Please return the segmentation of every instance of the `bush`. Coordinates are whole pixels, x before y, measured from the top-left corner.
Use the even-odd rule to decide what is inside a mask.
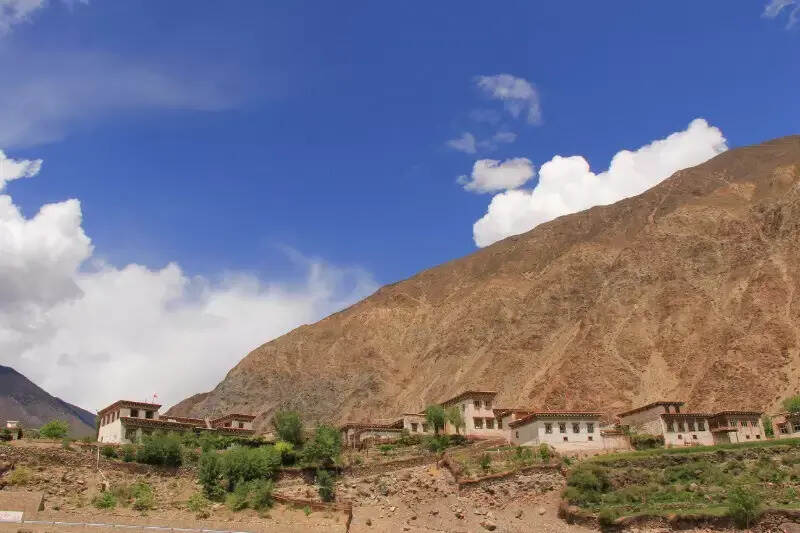
[[[335,497],[334,480],[334,476],[327,470],[318,469],[316,473],[316,482],[318,486],[318,491],[322,501],[329,502],[333,501]]]
[[[743,528],[749,528],[751,524],[755,522],[760,515],[761,503],[761,498],[759,494],[746,488],[742,485],[736,485],[728,493],[727,501],[728,503],[728,513],[738,527]]]
[[[180,438],[173,433],[165,434],[162,432],[158,431],[150,435],[146,435],[143,439],[142,445],[138,449],[136,455],[136,461],[140,463],[176,467],[181,466],[183,456]]]
[[[266,510],[272,506],[273,502],[272,494],[273,490],[273,484],[271,480],[262,480],[252,481],[249,487],[249,493],[248,502],[250,507],[255,510],[260,511]]]
[[[144,482],[138,482],[131,485],[130,490],[131,496],[134,500],[132,507],[136,510],[143,511],[153,509],[155,506],[155,500],[153,490],[151,486]]]
[[[296,446],[301,446],[304,441],[302,420],[299,414],[295,411],[279,411],[273,417],[272,423],[279,438]]]
[[[63,438],[62,441],[61,445],[62,449],[68,450],[72,450],[71,446],[72,440],[68,438]]]
[[[99,509],[110,509],[116,507],[117,503],[117,499],[112,493],[107,491],[103,491],[96,495],[92,500],[92,505]]]
[[[487,453],[483,453],[480,457],[478,463],[479,461],[479,465],[484,471],[484,472],[488,471],[491,465],[491,456]]]
[[[619,517],[615,510],[605,507],[599,511],[597,518],[599,524],[602,528],[606,528],[611,526],[615,523],[613,522]]]
[[[274,447],[276,451],[280,456],[281,460],[281,464],[286,465],[294,465],[297,459],[297,454],[292,443],[285,441],[279,441],[275,443]]]
[[[795,395],[784,399],[783,404],[784,409],[788,412],[793,414],[800,413],[800,395]]]
[[[409,431],[404,429],[401,433],[398,443],[403,446],[410,446],[420,444],[421,440],[420,435],[412,435]]]
[[[450,444],[450,436],[446,435],[434,435],[424,437],[423,442],[424,447],[432,452],[439,453],[443,452]]]
[[[31,471],[27,468],[23,466],[13,468],[15,469],[11,472],[9,480],[10,484],[15,485],[25,485],[29,483],[32,477]]]
[[[112,446],[106,445],[101,448],[101,454],[106,458],[110,459],[114,457],[115,457],[116,453],[115,448]]]
[[[378,447],[379,451],[384,455],[386,455],[390,452],[396,448],[397,447],[391,444],[380,444]]]
[[[309,464],[315,464],[322,467],[332,467],[338,459],[342,448],[341,434],[337,429],[323,424],[317,427],[313,439],[306,444],[303,454],[304,461]]]
[[[43,438],[57,440],[65,438],[69,432],[70,428],[69,424],[67,422],[60,420],[53,420],[43,425],[39,430],[39,435]]]
[[[762,415],[762,423],[764,431],[766,437],[770,438],[774,437],[774,427],[771,418],[767,415]]]
[[[187,502],[187,509],[192,512],[195,513],[197,518],[208,518],[211,504],[210,500],[204,496],[203,492],[197,492],[192,495]]]
[[[637,450],[641,450],[659,448],[664,446],[664,439],[663,435],[639,434],[634,433],[630,435],[630,441],[633,448]]]
[[[454,435],[448,435],[449,440],[448,445],[451,446],[458,446],[466,444],[469,440],[463,435],[458,434]]]
[[[601,495],[606,492],[612,487],[605,470],[597,465],[589,464],[584,464],[577,467],[569,473],[567,481],[567,488],[564,494],[565,498],[574,504],[581,505],[596,503],[601,499]]]
[[[227,495],[225,501],[226,505],[234,512],[245,509],[248,505],[249,489],[247,483],[241,483],[235,487],[234,491]]]
[[[220,482],[222,475],[221,461],[216,452],[208,451],[201,455],[198,463],[197,474],[198,480],[202,487],[204,495],[213,500],[217,500],[221,499],[223,492]]]
[[[538,450],[540,458],[544,462],[549,462],[552,456],[552,454],[549,444],[541,443]]]
[[[136,447],[132,444],[124,444],[121,449],[121,453],[123,461],[127,462],[131,462],[135,461],[136,457]]]
[[[249,448],[237,446],[222,454],[221,465],[222,476],[227,479],[229,490],[233,490],[238,484],[260,479],[270,478],[279,467],[281,463],[280,453],[273,447]]]

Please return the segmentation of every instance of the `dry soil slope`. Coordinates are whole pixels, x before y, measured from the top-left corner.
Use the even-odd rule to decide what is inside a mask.
[[[172,412],[199,416],[230,410],[261,413],[260,424],[281,404],[293,405],[318,418],[336,421],[389,416],[445,398],[467,388],[499,390],[498,405],[549,408],[601,408],[607,412],[662,398],[686,400],[694,408],[767,408],[798,387],[800,375],[800,297],[795,297],[800,279],[800,135],[727,152],[699,166],[679,172],[639,196],[558,219],[377,291],[366,299],[315,324],[299,328],[250,352],[212,392],[197,395],[176,406]]]
[[[5,420],[14,420],[21,421],[25,427],[37,428],[51,420],[58,419],[63,420],[69,423],[72,435],[78,437],[95,434],[95,415],[90,412],[68,403],[49,394],[12,368],[0,365],[0,422],[5,428]]]

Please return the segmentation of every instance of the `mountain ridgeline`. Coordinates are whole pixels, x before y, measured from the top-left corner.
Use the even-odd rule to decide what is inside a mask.
[[[299,409],[310,419],[334,422],[390,417],[450,397],[467,388],[498,390],[497,406],[548,409],[598,409],[609,413],[658,399],[685,400],[691,409],[751,408],[770,409],[800,386],[800,168],[800,135],[726,152],[698,166],[682,170],[638,196],[557,219],[381,289],[369,297],[314,324],[298,328],[253,350],[210,392],[196,395],[171,408],[171,414],[202,416],[232,411],[260,413],[256,425],[265,426],[274,410],[285,405]]]
[[[80,437],[95,434],[95,415],[90,412],[68,403],[51,395],[10,367],[0,365],[0,417],[1,427],[5,427],[5,420],[16,420],[22,422],[24,427],[37,428],[54,419],[65,420],[70,426],[70,435],[76,437]]]

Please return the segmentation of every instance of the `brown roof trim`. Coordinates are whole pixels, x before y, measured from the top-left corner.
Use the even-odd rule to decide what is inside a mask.
[[[350,422],[339,426],[339,431],[345,431],[351,429],[366,429],[389,430],[403,430],[403,420],[401,419],[391,423],[361,422]]]
[[[709,413],[687,412],[685,413],[661,413],[659,417],[666,418],[712,418],[716,415]]]
[[[724,410],[716,413],[712,416],[738,415],[743,416],[757,416],[759,417],[763,415],[763,412],[759,411],[741,410]]]
[[[520,414],[527,415],[535,411],[530,409],[512,408],[496,408],[492,410],[496,417],[500,417],[501,418],[509,414]]]
[[[174,421],[178,422],[187,423],[200,426],[205,428],[205,420],[200,418],[185,417],[175,416],[169,416],[163,415],[159,417],[159,420],[166,421]]]
[[[217,423],[226,421],[231,420],[253,421],[256,417],[256,415],[245,414],[237,413],[229,413],[220,417],[210,420],[212,426]]]
[[[512,421],[507,425],[512,428],[518,427],[539,419],[566,418],[587,418],[598,419],[603,416],[601,412],[590,412],[568,411],[559,412],[555,411],[548,411],[546,412],[533,412],[530,414],[519,419]]]
[[[213,428],[213,431],[224,434],[228,433],[229,434],[235,434],[250,435],[255,434],[255,430],[251,429],[238,428],[228,427],[220,427],[218,428]]]
[[[619,417],[628,416],[660,405],[665,406],[683,406],[686,402],[678,401],[657,401],[635,408],[629,410],[618,414]]]
[[[467,390],[441,403],[442,406],[457,402],[466,397],[481,396],[492,396],[492,397],[496,396],[497,392],[493,391]]]
[[[192,429],[196,427],[195,425],[189,423],[168,421],[159,419],[150,419],[131,417],[125,417],[123,416],[118,419],[125,425],[143,427],[152,427],[169,428],[183,430]]]
[[[119,400],[102,409],[97,412],[98,416],[101,416],[108,412],[108,411],[123,407],[128,407],[140,409],[153,409],[157,411],[161,406],[161,404],[150,403],[146,402],[140,402],[124,400]]]

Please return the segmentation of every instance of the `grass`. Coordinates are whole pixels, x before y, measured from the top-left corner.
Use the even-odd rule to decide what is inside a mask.
[[[763,507],[800,508],[800,439],[787,439],[778,441],[758,441],[739,444],[646,450],[597,456],[575,465],[570,471],[563,497],[571,503],[595,513],[606,522],[620,516],[685,514],[728,515],[739,525],[746,526],[756,520]]]
[[[29,483],[32,477],[31,470],[23,466],[19,466],[21,467],[17,467],[11,472],[9,481],[11,485],[25,485]]]

